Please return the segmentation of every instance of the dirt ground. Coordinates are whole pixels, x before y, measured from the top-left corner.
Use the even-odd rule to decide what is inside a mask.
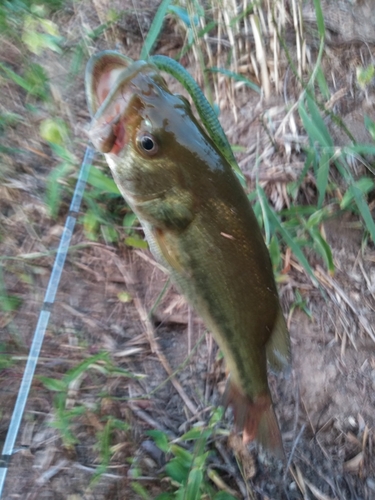
[[[199,319],[187,306],[147,250],[131,249],[120,240],[112,245],[100,237],[93,242],[78,223],[74,235],[51,316],[16,447],[7,476],[4,499],[144,499],[132,486],[136,479],[153,499],[171,486],[160,478],[166,458],[144,432],[154,428],[166,431],[172,439],[180,436],[198,422],[207,422],[220,401],[226,370],[217,355],[217,347]],[[323,291],[313,285],[293,256],[278,288],[292,338],[293,368],[289,378],[269,376],[288,461],[288,469],[267,460],[253,447],[244,450],[231,432],[233,419],[229,410],[219,427],[226,430],[209,443],[216,454],[211,464],[240,499],[375,499],[375,250],[372,241],[364,245],[363,232],[356,216],[347,213],[324,224],[322,228],[332,249],[336,271],[331,277],[316,254],[307,255]],[[46,177],[58,161],[38,134],[39,121],[50,113],[42,103],[34,122],[26,112],[27,95],[10,82],[2,86],[2,107],[26,118],[2,137],[4,145],[18,151],[1,153],[0,220],[2,267],[7,293],[20,299],[18,309],[1,315],[0,349],[12,362],[0,365],[0,445],[5,438],[33,334],[67,213],[71,191],[67,190],[57,218],[51,218],[45,205]],[[243,89],[236,92],[234,101],[224,86],[220,119],[230,141],[247,149],[237,157],[252,187],[255,176],[255,159],[262,152],[258,175],[277,210],[286,206],[285,184],[297,178],[305,160],[297,148],[289,146],[290,125],[283,122],[291,103],[298,98],[298,87],[285,70],[282,90],[266,101]],[[365,113],[375,120],[374,89],[370,87],[366,96],[353,85],[356,61],[373,61],[375,50],[374,39],[364,43],[352,40],[330,45],[323,62],[332,95],[337,95],[336,109],[358,141],[370,142],[362,122]],[[76,79],[68,79],[71,55],[43,54],[43,64],[49,74],[59,115],[73,124],[75,156],[82,159],[87,141],[83,128],[90,122],[84,95],[83,66]],[[98,369],[88,369],[69,388],[65,411],[84,406],[86,412],[72,416],[67,425],[76,440],[63,439],[56,394],[45,387],[40,376],[60,379],[85,359],[107,351],[112,365],[142,377],[123,376]],[[138,25],[147,32],[155,10],[153,2],[136,2],[143,15],[126,14],[108,35],[87,47],[90,53],[115,46],[128,56],[138,58],[142,42]],[[62,10],[54,20],[67,39],[79,39],[81,30],[98,27],[107,7],[106,1],[83,1]],[[97,442],[109,419],[118,419],[130,425],[114,430],[111,442],[114,452],[106,471],[95,480],[95,472],[103,456]],[[181,34],[168,22],[156,52],[173,55],[181,45]],[[23,62],[14,45],[0,48],[1,59],[20,72]],[[265,116],[272,116],[272,133],[279,128],[277,149],[265,125]],[[294,307],[296,290],[300,294],[312,316]],[[344,144],[343,135],[329,123],[338,146]],[[187,57],[184,62],[195,74],[194,61]],[[103,159],[96,156],[94,164],[104,166]],[[312,188],[307,182],[301,189],[311,193]],[[74,174],[64,184],[74,186]],[[157,300],[166,285],[167,292]]]

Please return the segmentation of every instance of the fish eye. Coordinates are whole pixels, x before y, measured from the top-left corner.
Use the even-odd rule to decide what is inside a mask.
[[[149,155],[153,155],[157,152],[158,148],[157,144],[155,139],[151,134],[143,132],[144,133],[139,134],[137,140],[139,148],[145,153]]]

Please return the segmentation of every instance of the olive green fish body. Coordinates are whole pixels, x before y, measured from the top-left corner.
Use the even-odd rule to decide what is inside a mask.
[[[257,437],[268,447],[277,451],[281,443],[268,389],[267,376],[267,358],[277,370],[289,364],[289,340],[279,303],[270,258],[255,216],[245,193],[228,162],[195,118],[186,100],[171,93],[153,65],[130,66],[126,73],[116,72],[121,76],[114,82],[107,76],[104,63],[103,73],[115,91],[111,90],[93,112],[94,116],[90,132],[94,145],[104,152],[119,189],[142,223],[151,251],[166,268],[190,303],[201,316],[222,350],[231,374],[231,381],[226,398],[228,403],[234,406],[237,421],[245,430],[249,439]],[[272,437],[259,437],[259,429]],[[98,87],[104,88],[99,78]],[[92,81],[87,92],[92,92]]]

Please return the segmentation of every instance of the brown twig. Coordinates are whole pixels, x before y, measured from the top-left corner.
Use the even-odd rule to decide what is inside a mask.
[[[187,395],[179,382],[173,375],[173,371],[167,359],[160,349],[154,334],[154,330],[153,326],[143,305],[138,297],[134,298],[134,303],[141,320],[145,327],[146,333],[150,346],[152,352],[156,354],[160,362],[167,373],[170,377],[171,382],[183,401],[190,412],[194,415],[198,412],[197,408]]]
[[[214,445],[224,461],[227,469],[234,479],[243,497],[244,498],[248,498],[247,492],[246,490],[246,486],[240,477],[230,458],[225,448],[221,444],[218,440],[215,440]]]
[[[326,289],[329,294],[329,289],[327,285],[331,288],[335,290],[338,295],[347,305],[352,311],[358,319],[359,322],[370,337],[375,343],[375,336],[366,318],[361,315],[353,303],[344,291],[338,284],[338,283],[327,274],[324,271],[319,265],[314,273],[316,277]]]

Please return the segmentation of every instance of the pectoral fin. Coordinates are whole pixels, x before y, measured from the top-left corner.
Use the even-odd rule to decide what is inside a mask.
[[[272,371],[277,372],[285,371],[290,368],[291,360],[290,338],[286,323],[281,309],[280,307],[272,334],[266,345],[266,355]]]
[[[194,200],[192,194],[185,190],[175,187],[158,199],[154,199],[145,201],[137,201],[137,207],[138,211],[144,219],[149,221],[152,225],[167,231],[177,232],[184,231],[193,220],[195,215],[194,208]]]
[[[168,242],[163,231],[159,229],[156,229],[152,232],[155,239],[162,257],[166,262],[173,270],[178,272],[179,274],[183,274],[184,270],[179,260],[177,253]]]

